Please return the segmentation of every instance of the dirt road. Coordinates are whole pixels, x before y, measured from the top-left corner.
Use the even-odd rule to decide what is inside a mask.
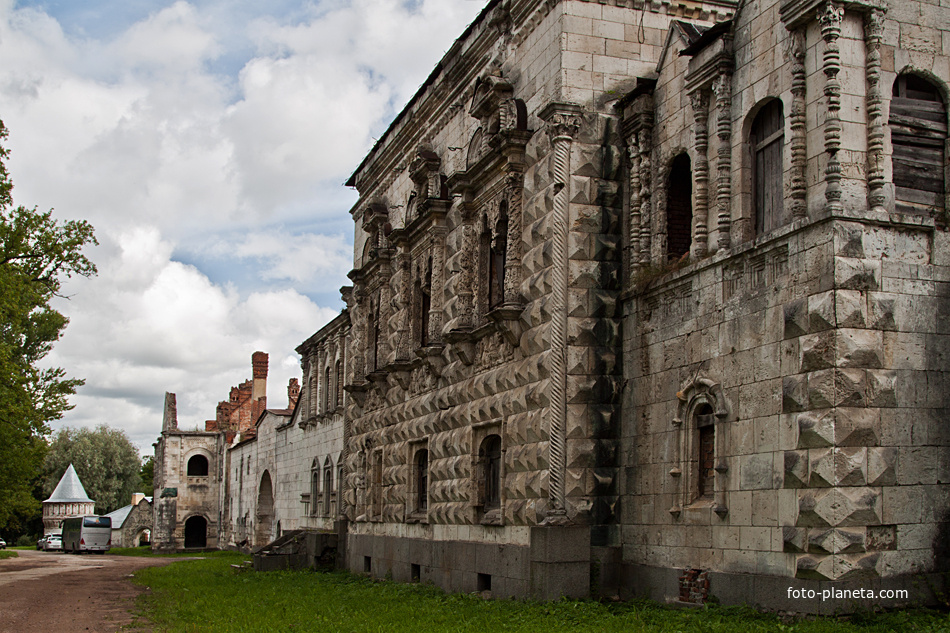
[[[173,559],[144,558],[89,554],[80,556],[51,552],[27,551],[19,550],[19,558],[0,560],[0,633],[112,633],[118,631],[151,631],[146,622],[139,622],[139,628],[121,628],[133,622],[134,598],[145,590],[131,582],[131,575],[136,569],[171,563]]]

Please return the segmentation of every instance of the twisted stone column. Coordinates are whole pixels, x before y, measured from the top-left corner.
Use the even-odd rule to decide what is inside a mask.
[[[883,114],[883,104],[884,100],[881,89],[881,74],[882,70],[881,49],[884,27],[884,9],[875,8],[865,14],[864,24],[866,51],[867,102],[868,118],[867,135],[868,143],[867,164],[868,202],[873,211],[885,212],[884,175],[884,147],[885,125]]]
[[[628,141],[629,173],[629,189],[630,193],[629,204],[630,216],[629,237],[630,251],[627,272],[631,274],[641,266],[640,257],[641,189],[640,175],[641,163],[640,149],[636,133]]]
[[[572,141],[581,124],[579,107],[571,104],[550,104],[541,115],[547,121],[547,131],[552,143],[554,197],[552,215],[552,304],[550,369],[551,401],[549,408],[550,459],[549,486],[550,507],[544,524],[559,524],[567,521],[565,493],[566,447],[567,327],[568,323],[567,291],[568,287],[568,253],[570,182],[570,157]]]
[[[717,226],[718,236],[717,245],[719,251],[728,249],[731,244],[731,184],[732,180],[731,165],[732,158],[731,151],[731,113],[732,97],[731,74],[723,71],[713,83],[713,90],[716,96],[717,118],[717,133],[719,144],[717,155],[717,166],[718,170],[717,185]]]
[[[841,144],[841,122],[839,116],[841,87],[837,77],[841,68],[839,41],[844,11],[834,0],[829,0],[818,15],[822,36],[825,42],[825,49],[823,55],[823,71],[826,76],[824,94],[827,100],[827,115],[824,128],[825,151],[828,156],[825,172],[825,181],[826,185],[825,196],[826,201],[825,209],[832,212],[842,211],[841,196],[841,168],[837,154]]]
[[[693,236],[693,255],[700,258],[707,254],[708,231],[708,183],[709,169],[707,153],[708,149],[708,107],[709,101],[708,94],[701,89],[689,94],[693,113],[696,161],[693,170],[693,176],[695,184],[695,206]]]
[[[651,188],[652,178],[651,144],[652,138],[652,120],[651,126],[642,128],[637,134],[640,151],[640,182],[641,186],[640,193],[640,262],[644,265],[649,265],[651,261],[652,215],[652,192]]]
[[[805,35],[803,29],[791,30],[786,53],[791,62],[792,85],[791,90],[792,94],[790,118],[791,137],[790,142],[791,163],[790,174],[790,212],[794,220],[807,217],[806,146],[806,71],[804,63],[805,53]]]

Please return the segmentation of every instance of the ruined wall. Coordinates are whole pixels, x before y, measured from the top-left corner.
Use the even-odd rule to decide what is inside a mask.
[[[947,437],[937,420],[946,403],[945,335],[939,317],[946,263],[940,247],[946,240],[940,212],[926,216],[895,213],[886,123],[896,59],[914,60],[913,69],[944,68],[946,51],[930,45],[928,53],[896,49],[908,28],[877,7],[767,1],[743,11],[732,32],[694,52],[685,70],[680,61],[661,71],[654,92],[625,109],[636,174],[627,186],[631,230],[625,231],[631,252],[624,305],[624,416],[623,557],[627,587],[651,585],[655,597],[695,596],[687,570],[709,575],[708,594],[725,601],[751,601],[770,608],[823,609],[787,601],[784,589],[825,581],[907,586],[913,573],[932,571],[949,493],[935,465],[947,462]],[[770,98],[781,99],[785,121],[781,173],[785,216],[779,229],[755,229],[750,135],[756,115]],[[691,258],[677,267],[667,264],[664,164],[683,148],[693,165],[692,208],[707,211],[693,221]],[[946,35],[922,28],[931,44]],[[916,4],[914,16],[937,9]],[[645,126],[641,113],[650,105],[652,118]]]

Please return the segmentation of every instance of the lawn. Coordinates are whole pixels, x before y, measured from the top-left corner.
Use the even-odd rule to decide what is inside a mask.
[[[15,551],[5,550],[0,550],[0,560],[8,559],[13,558],[17,558],[19,554]]]
[[[473,595],[447,594],[433,587],[375,581],[341,572],[325,573],[306,571],[260,573],[234,570],[231,566],[247,559],[235,553],[140,570],[135,581],[151,589],[139,600],[145,616],[155,624],[155,631],[185,632],[210,631],[225,633],[272,631],[355,632],[512,632],[615,633],[732,632],[775,632],[820,633],[829,632],[950,631],[949,615],[922,609],[844,619],[810,619],[791,622],[744,608],[673,609],[651,602],[605,604],[589,601],[564,601],[552,603],[507,600],[487,601]]]

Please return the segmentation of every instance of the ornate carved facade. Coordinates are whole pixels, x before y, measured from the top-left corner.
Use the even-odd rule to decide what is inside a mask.
[[[345,289],[346,319],[302,344],[304,388],[289,429],[338,431],[340,453],[331,460],[339,497],[322,497],[328,465],[321,453],[282,467],[296,435],[267,459],[288,478],[274,487],[274,501],[307,493],[281,520],[301,526],[300,508],[335,508],[347,533],[344,565],[355,571],[498,595],[587,595],[593,582],[604,592],[688,601],[708,597],[791,610],[820,610],[822,606],[788,602],[784,588],[859,581],[900,587],[944,555],[950,495],[945,474],[950,438],[940,420],[949,403],[945,284],[950,277],[947,221],[948,32],[906,17],[927,13],[950,25],[950,9],[925,0],[911,0],[913,12],[881,1],[778,0],[750,5],[716,0],[682,4],[573,0],[492,0],[347,181],[357,189],[353,286]]]

